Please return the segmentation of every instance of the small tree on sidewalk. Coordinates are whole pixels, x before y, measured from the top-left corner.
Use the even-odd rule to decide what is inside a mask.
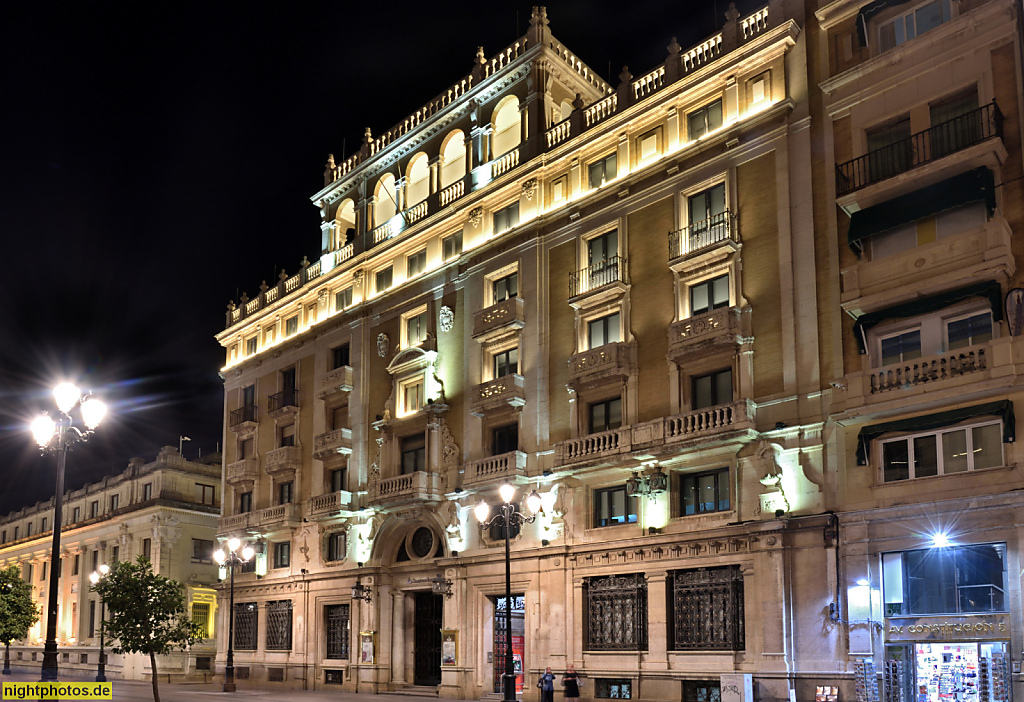
[[[125,562],[116,563],[107,575],[92,588],[105,602],[109,614],[103,628],[107,635],[118,642],[113,648],[114,653],[142,653],[150,656],[154,702],[160,702],[158,686],[156,656],[168,654],[177,648],[183,650],[201,640],[202,628],[189,618],[184,587],[181,583],[154,573],[149,560],[140,556],[135,563]]]
[[[0,643],[5,644],[3,674],[11,675],[9,645],[14,641],[26,638],[30,629],[40,619],[40,610],[32,600],[32,586],[22,578],[20,567],[14,565],[0,571]]]

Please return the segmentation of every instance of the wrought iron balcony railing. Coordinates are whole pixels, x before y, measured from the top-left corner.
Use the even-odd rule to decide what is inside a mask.
[[[995,101],[964,114],[842,164],[836,166],[836,195],[841,196],[886,179],[915,167],[938,159],[994,137],[1003,138],[1003,116]]]
[[[257,421],[257,408],[254,404],[250,406],[243,406],[235,410],[231,410],[229,422],[231,427],[236,427],[244,423]]]
[[[727,209],[721,213],[704,220],[678,230],[669,233],[669,260],[696,253],[728,241],[737,241],[737,233],[735,223],[735,216]]]
[[[612,283],[626,281],[626,258],[618,256],[613,256],[591,265],[579,271],[570,274],[569,288],[569,297],[573,298]]]
[[[268,396],[268,411],[272,412],[289,407],[298,407],[298,391],[295,389],[290,389]]]

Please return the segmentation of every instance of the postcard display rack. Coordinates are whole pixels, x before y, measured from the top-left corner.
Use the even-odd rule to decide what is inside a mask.
[[[979,661],[978,676],[979,702],[1007,702],[1010,698],[1010,691],[1009,678],[1006,659],[1003,653],[996,652],[992,654],[991,659],[982,657]]]
[[[904,662],[900,660],[886,660],[884,663],[883,673],[884,681],[884,702],[910,702],[907,697],[904,691],[906,670]]]
[[[1010,688],[1005,655],[1001,650],[1002,644],[980,644],[981,651],[979,656],[979,645],[973,643],[945,644],[918,644],[916,653],[917,659],[917,699],[913,702],[1010,702]]]
[[[855,665],[855,692],[857,702],[880,702],[879,697],[878,681],[876,668],[873,659],[859,659]]]

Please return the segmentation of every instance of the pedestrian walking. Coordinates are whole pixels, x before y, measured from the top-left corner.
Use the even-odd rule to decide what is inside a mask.
[[[575,699],[579,698],[579,689],[582,681],[575,669],[573,664],[568,664],[565,672],[563,676],[564,695],[565,699]]]
[[[537,684],[541,691],[541,702],[553,702],[554,684],[555,676],[552,672],[551,668],[547,667],[544,674],[539,678]]]

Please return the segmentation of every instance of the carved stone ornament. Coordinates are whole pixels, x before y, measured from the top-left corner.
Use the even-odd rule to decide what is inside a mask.
[[[444,305],[440,308],[439,315],[439,327],[442,332],[449,332],[453,329],[454,323],[454,312],[449,306]]]
[[[469,212],[468,217],[468,221],[470,226],[475,227],[479,226],[483,216],[483,207],[476,207]]]
[[[522,184],[522,193],[527,201],[532,201],[537,189],[537,178],[531,178]]]
[[[377,352],[379,357],[383,358],[388,354],[390,346],[390,341],[388,335],[382,332],[377,336]]]
[[[441,425],[442,447],[442,464],[446,472],[455,470],[459,467],[460,459],[460,449],[455,440],[446,422],[442,419]]]

